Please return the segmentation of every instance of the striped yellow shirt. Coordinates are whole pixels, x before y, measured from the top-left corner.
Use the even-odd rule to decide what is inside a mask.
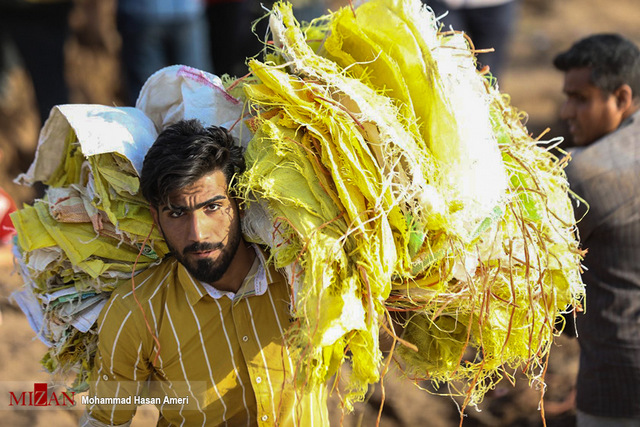
[[[160,409],[159,425],[300,426],[328,426],[325,388],[309,394],[291,385],[294,371],[299,368],[295,354],[285,344],[283,335],[291,323],[289,289],[283,277],[273,269],[265,270],[263,254],[257,250],[258,255],[251,270],[237,294],[223,293],[194,279],[182,265],[173,258],[165,259],[160,265],[137,275],[135,295],[130,283],[119,286],[103,310],[98,321],[99,345],[87,400],[90,420],[108,424],[121,424],[131,420],[137,404],[153,403]],[[148,332],[147,322],[160,342],[159,355],[153,336]]]

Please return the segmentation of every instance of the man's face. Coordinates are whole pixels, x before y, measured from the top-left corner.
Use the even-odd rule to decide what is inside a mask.
[[[575,145],[582,146],[589,145],[601,137],[617,129],[623,119],[623,113],[618,106],[617,99],[614,95],[605,93],[590,82],[590,67],[569,69],[565,74],[563,91],[567,97],[560,111],[561,118],[567,121]]]
[[[165,205],[150,209],[154,219],[161,230],[170,249],[178,261],[183,264],[194,277],[203,282],[212,284],[220,279],[227,270],[237,251],[241,238],[240,225],[236,202],[228,196],[226,177],[221,171],[217,170],[204,176],[190,185],[170,195],[171,207]]]

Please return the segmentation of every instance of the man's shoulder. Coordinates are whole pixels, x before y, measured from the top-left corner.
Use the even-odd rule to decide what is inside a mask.
[[[134,276],[133,279],[122,280],[113,291],[108,304],[117,304],[126,307],[143,302],[147,302],[152,299],[158,298],[162,298],[162,291],[159,287],[170,283],[174,272],[177,266],[177,261],[172,257],[167,257],[160,262],[142,271]]]
[[[143,336],[146,323],[151,320],[150,313],[159,313],[166,298],[166,294],[174,281],[172,274],[175,270],[175,261],[172,257],[164,260],[158,264],[150,267],[136,275],[133,280],[129,279],[121,281],[114,290],[101,312],[97,320],[100,339],[109,342],[118,336],[123,325],[133,325]],[[134,334],[129,327],[129,334]]]
[[[268,284],[284,283],[288,284],[286,268],[278,268],[275,264],[275,258],[272,254],[268,246],[255,243],[251,243],[255,249],[260,262],[265,271],[265,276]],[[291,271],[290,274],[295,274],[295,271]]]

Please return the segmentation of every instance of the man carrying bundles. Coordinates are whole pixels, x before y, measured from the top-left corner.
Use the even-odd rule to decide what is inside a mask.
[[[296,365],[296,353],[286,346],[283,335],[291,321],[288,285],[284,278],[265,263],[265,256],[259,249],[244,242],[240,228],[241,213],[234,198],[233,183],[245,168],[242,152],[225,129],[213,126],[204,129],[197,120],[177,122],[161,133],[146,155],[141,176],[141,192],[149,202],[154,221],[173,253],[159,264],[137,275],[134,283],[119,285],[98,320],[99,345],[90,382],[89,396],[96,403],[88,406],[84,419],[85,425],[118,425],[129,422],[134,415],[136,402],[160,403],[160,424],[189,425],[254,425],[257,421],[265,425],[328,425],[324,388],[307,393],[294,390],[292,382]],[[110,400],[132,397],[131,401]],[[148,381],[150,391],[142,391]]]

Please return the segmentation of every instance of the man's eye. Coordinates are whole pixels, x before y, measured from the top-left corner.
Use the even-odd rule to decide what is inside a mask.
[[[169,217],[173,218],[177,218],[183,215],[184,211],[182,210],[174,210],[169,212]]]
[[[217,203],[211,203],[205,207],[206,210],[211,211],[216,211],[220,209],[220,205]]]

